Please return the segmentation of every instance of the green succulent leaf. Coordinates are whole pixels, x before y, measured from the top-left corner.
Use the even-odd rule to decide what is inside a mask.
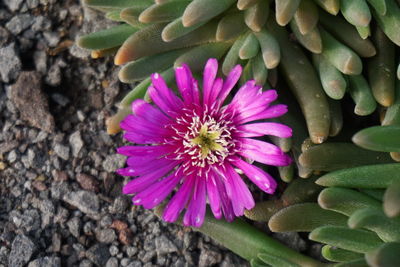
[[[392,218],[395,217],[399,217],[400,213],[400,181],[393,181],[393,183],[389,185],[385,192],[384,196],[383,205],[384,211],[387,216]]]
[[[298,46],[291,42],[287,33],[283,28],[270,21],[267,25],[268,30],[277,38],[281,47],[282,57],[280,67],[284,75],[302,110],[306,120],[309,133],[311,138],[314,143],[321,143],[326,139],[329,134],[330,122],[330,116],[329,107],[324,93],[314,68]],[[293,60],[294,57],[298,60]]]
[[[337,262],[346,262],[356,260],[363,258],[363,254],[350,251],[328,245],[326,245],[322,247],[321,253],[324,258],[330,261]]]
[[[368,39],[362,39],[359,35],[356,29],[339,16],[332,16],[325,13],[320,12],[319,20],[324,28],[345,45],[353,50],[362,57],[371,57],[376,54],[376,50],[372,42]]]
[[[300,265],[293,262],[287,259],[270,254],[268,252],[265,252],[258,254],[258,258],[263,262],[269,265],[276,267],[282,266],[293,267],[300,267]]]
[[[77,45],[83,48],[96,50],[101,49],[106,49],[121,46],[127,38],[139,30],[140,29],[131,26],[127,24],[121,24],[110,28],[79,37],[77,41]]]
[[[334,226],[322,226],[312,231],[309,236],[311,240],[323,243],[340,248],[351,251],[361,253],[365,253],[374,249],[378,247],[383,244],[383,241],[373,232],[365,230],[355,229],[350,229],[346,227]]]
[[[366,166],[351,168],[340,170],[326,174],[320,177],[316,182],[318,184],[322,186],[335,186],[342,187],[359,188],[372,189],[385,188],[389,186],[392,182],[400,180],[400,163],[394,163],[392,164],[383,164]]]
[[[394,152],[400,152],[400,126],[394,125],[388,126],[377,126],[366,128],[360,131],[354,135],[352,139],[354,143],[364,148],[377,151]]]
[[[280,26],[284,26],[290,22],[299,6],[300,2],[300,0],[275,0],[276,21]]]
[[[386,6],[387,6],[387,10],[385,15],[383,15],[377,12],[374,12],[374,17],[378,23],[379,26],[390,40],[398,46],[400,46],[400,35],[398,30],[400,27],[400,6],[394,1],[396,0],[385,0]]]
[[[322,56],[317,54],[313,54],[313,62],[319,74],[323,88],[326,93],[330,98],[338,100],[343,98],[346,91],[347,84],[341,72],[330,63],[326,58]]]
[[[375,232],[383,241],[387,242],[400,241],[400,219],[391,219],[386,216],[381,209],[371,208],[367,208],[365,209],[357,210],[349,217],[348,223],[349,227],[354,229],[357,228],[364,228]]]
[[[221,0],[217,1],[213,0],[193,0],[187,7],[184,12],[182,18],[183,25],[186,27],[189,27],[199,23],[206,22],[220,14],[226,10],[233,5],[237,1],[233,0]]]
[[[151,74],[155,72],[163,71],[169,68],[175,61],[178,57],[190,50],[187,48],[183,49],[179,49],[166,52],[147,57],[141,58],[139,60],[133,61],[127,64],[120,70],[119,74],[119,78],[122,82],[129,83],[145,79]]]
[[[268,223],[270,229],[274,232],[310,232],[317,228],[325,225],[346,226],[347,217],[343,215],[333,211],[322,209],[318,204],[314,203],[302,203],[300,204],[296,204],[285,208],[279,211],[271,217]]]
[[[299,162],[305,167],[320,171],[332,171],[360,166],[377,164],[378,163],[392,163],[393,161],[390,156],[386,153],[377,152],[363,149],[351,143],[345,143],[333,142],[313,146],[302,153],[299,158]]]
[[[367,195],[357,191],[349,189],[332,187],[322,190],[318,198],[318,203],[322,208],[338,212],[348,216],[350,216],[357,210],[370,207],[374,207],[379,208],[383,204],[375,199]]]
[[[369,9],[368,5],[365,0],[352,0],[354,1],[341,0],[340,3],[340,9],[343,15],[348,22],[356,26],[368,26],[371,20],[371,13]]]
[[[367,253],[365,257],[369,265],[373,267],[385,267],[400,266],[400,253],[399,255],[400,247],[400,243],[396,242],[392,242],[394,243],[386,243],[382,245],[378,248],[374,250]]]

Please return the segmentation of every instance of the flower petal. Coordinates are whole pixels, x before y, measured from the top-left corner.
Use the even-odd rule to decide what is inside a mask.
[[[292,161],[290,157],[285,154],[268,154],[259,150],[247,149],[248,150],[243,150],[239,152],[239,155],[243,156],[243,157],[251,159],[255,161],[269,165],[276,166],[285,166],[290,165]]]
[[[207,62],[204,69],[203,76],[203,104],[206,105],[210,105],[209,100],[210,96],[218,70],[218,63],[217,59],[213,58],[210,58]]]
[[[173,174],[167,177],[162,180],[151,185],[136,195],[132,200],[135,205],[141,205],[147,209],[152,209],[163,201],[172,191],[176,186],[182,177],[173,172]]]
[[[174,151],[176,148],[170,145],[156,145],[152,146],[124,146],[117,148],[117,153],[128,156],[143,156],[151,155],[162,156],[170,153]]]
[[[208,102],[210,107],[215,106],[216,103],[215,103],[219,93],[220,93],[221,90],[223,85],[223,79],[221,78],[216,78],[208,99]]]
[[[262,190],[267,193],[272,194],[274,193],[277,186],[276,182],[270,175],[259,168],[246,162],[241,159],[237,157],[234,158],[233,157],[231,163],[238,168],[242,170],[245,175],[255,184]]]
[[[292,136],[292,129],[284,124],[271,122],[266,122],[264,123],[257,123],[242,125],[237,127],[237,129],[240,133],[239,132],[239,136],[244,137],[257,137],[266,135],[270,135],[279,137],[284,138],[288,138]]]
[[[220,93],[218,96],[218,100],[221,104],[223,103],[225,99],[236,84],[238,81],[240,77],[242,72],[242,68],[241,65],[236,65],[230,72],[227,77],[224,83]]]
[[[247,122],[264,119],[274,118],[279,117],[286,113],[287,111],[287,106],[282,104],[278,104],[278,105],[271,106],[264,110],[254,115],[248,114],[248,116],[241,114],[238,115],[235,119],[235,121],[239,124],[243,124]]]
[[[132,180],[127,183],[123,188],[122,190],[124,194],[131,194],[139,192],[145,189],[152,184],[164,176],[171,171],[177,165],[169,164],[171,165],[166,165],[159,167],[148,173]]]
[[[195,177],[196,180],[193,193],[183,220],[183,224],[186,226],[192,226],[199,227],[203,224],[206,208],[206,194],[205,177]]]
[[[176,68],[175,71],[175,76],[177,85],[180,92],[185,103],[199,103],[199,93],[197,83],[193,77],[189,67],[185,64],[182,64],[182,66]]]
[[[182,185],[175,194],[169,202],[164,210],[163,215],[163,219],[168,222],[174,222],[178,219],[179,215],[181,212],[185,207],[191,195],[193,189],[195,178],[194,176],[189,176],[185,177]]]
[[[220,178],[215,178],[215,174],[213,174],[209,173],[209,174],[206,185],[207,185],[207,194],[210,207],[215,217],[215,218],[219,219],[222,218],[221,202],[219,193],[218,188],[215,180]]]
[[[133,175],[131,176],[137,176],[146,174],[153,171],[161,166],[177,166],[181,161],[165,159],[165,158],[156,159],[150,160],[148,159],[140,161],[139,162],[138,158],[128,158],[127,161],[128,166],[132,168],[133,170]]]
[[[225,185],[226,191],[228,196],[231,200],[234,213],[237,216],[242,216],[244,213],[244,209],[249,209],[253,208],[255,204],[252,196],[248,188],[239,175],[229,163],[224,165],[225,169],[225,178],[226,176]]]
[[[165,124],[171,121],[166,115],[152,105],[141,99],[138,99],[133,102],[132,103],[132,112],[137,116],[139,116],[156,124]]]

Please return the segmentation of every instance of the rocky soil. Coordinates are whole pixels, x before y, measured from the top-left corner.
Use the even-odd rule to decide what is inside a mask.
[[[105,131],[104,120],[115,112],[115,104],[130,88],[117,80],[117,70],[110,59],[91,60],[88,52],[73,46],[73,40],[80,34],[108,26],[101,15],[81,7],[77,0],[3,0],[0,4],[0,266],[52,267],[57,266],[130,266],[246,266],[247,263],[206,237],[187,229],[162,222],[151,212],[132,206],[129,197],[120,194],[124,179],[113,172],[124,165],[125,158],[115,153],[115,148],[123,143],[121,135],[109,136]],[[279,236],[301,250],[307,249],[306,242],[297,236]]]

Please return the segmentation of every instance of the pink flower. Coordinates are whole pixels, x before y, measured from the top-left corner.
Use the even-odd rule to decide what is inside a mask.
[[[224,101],[239,79],[242,69],[240,65],[235,66],[225,80],[216,77],[218,66],[217,59],[209,59],[205,67],[201,92],[187,65],[175,69],[176,82],[181,98],[175,95],[158,73],[151,75],[152,84],[149,88],[149,94],[155,106],[139,99],[132,103],[133,114],[126,117],[121,123],[121,128],[125,130],[124,139],[140,145],[119,147],[118,153],[128,156],[127,167],[117,171],[120,175],[137,177],[124,185],[123,194],[134,194],[133,203],[149,210],[160,204],[177,188],[176,192],[169,201],[163,213],[163,220],[170,222],[176,221],[182,211],[186,209],[182,222],[187,226],[201,226],[204,220],[207,200],[215,217],[219,219],[223,216],[229,221],[243,214],[245,209],[252,209],[255,204],[251,193],[240,175],[239,170],[263,191],[270,194],[274,193],[277,185],[274,179],[261,169],[248,163],[247,159],[275,166],[284,166],[291,163],[291,159],[275,145],[252,138],[270,135],[286,138],[291,136],[291,128],[278,123],[268,122],[248,123],[252,121],[278,117],[287,112],[286,105],[270,105],[278,97],[275,90],[264,91],[252,80],[245,83],[238,91],[229,104],[223,106]]]

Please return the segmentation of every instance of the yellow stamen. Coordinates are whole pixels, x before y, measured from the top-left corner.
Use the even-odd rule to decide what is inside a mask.
[[[223,146],[215,141],[218,140],[220,136],[220,132],[216,131],[208,131],[208,127],[205,123],[201,128],[198,136],[191,140],[192,143],[199,146],[201,150],[201,158],[203,159],[207,158],[208,154],[212,151],[221,151],[223,150]]]

